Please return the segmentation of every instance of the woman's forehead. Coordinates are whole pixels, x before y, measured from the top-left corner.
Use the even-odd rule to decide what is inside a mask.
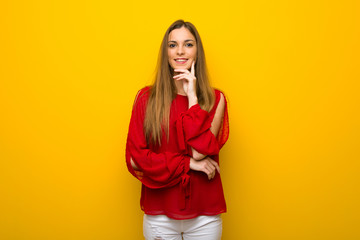
[[[195,42],[195,38],[194,37],[188,29],[184,27],[180,27],[182,28],[172,30],[169,35],[168,40],[169,41],[177,41],[194,40]]]

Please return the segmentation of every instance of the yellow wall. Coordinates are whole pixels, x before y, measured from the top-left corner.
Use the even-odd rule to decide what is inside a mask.
[[[18,1],[2,0],[0,6],[0,240],[95,240],[142,239],[142,213],[139,207],[140,183],[127,172],[124,156],[126,137],[132,104],[137,90],[151,82],[161,40],[166,29],[174,21],[181,18],[194,23],[202,36],[213,84],[224,91],[229,101],[230,125],[230,138],[221,153],[222,176],[229,212],[223,215],[224,225],[223,239],[266,240],[319,240],[360,239],[359,182],[360,137],[359,98],[359,41],[359,1],[227,1],[157,1],[153,2],[89,1]]]

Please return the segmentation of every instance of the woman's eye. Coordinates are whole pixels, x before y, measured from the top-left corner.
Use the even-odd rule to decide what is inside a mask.
[[[170,49],[171,48],[175,47],[175,44],[169,44]]]
[[[191,47],[194,45],[190,43],[189,43],[185,45]]]

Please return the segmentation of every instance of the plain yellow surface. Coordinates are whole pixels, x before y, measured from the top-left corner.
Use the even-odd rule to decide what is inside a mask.
[[[139,206],[141,184],[127,172],[125,161],[125,143],[132,106],[137,90],[151,83],[161,39],[170,23],[180,18],[195,24],[202,37],[213,86],[223,90],[229,102],[230,138],[221,152],[221,172],[229,212],[223,215],[223,240],[351,240],[360,239],[359,183],[360,137],[359,97],[360,61],[359,1],[195,1],[16,1],[4,0],[0,5],[0,240],[93,240],[142,239],[142,213]]]

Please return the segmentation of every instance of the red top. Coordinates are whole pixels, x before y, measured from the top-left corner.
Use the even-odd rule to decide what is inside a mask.
[[[145,87],[139,91],[134,103],[129,128],[126,147],[126,161],[129,172],[142,182],[141,208],[146,214],[153,215],[163,214],[174,219],[188,219],[203,215],[215,215],[226,212],[226,207],[220,175],[216,172],[215,177],[210,181],[204,172],[190,170],[191,147],[219,163],[219,151],[228,139],[229,129],[227,106],[225,97],[225,107],[224,116],[217,137],[209,130],[218,104],[220,100],[220,90],[215,90],[216,100],[214,106],[210,112],[201,109],[199,103],[188,109],[188,96],[177,95],[171,106],[169,122],[169,143],[163,131],[162,143],[160,147],[147,144],[143,130],[146,106],[150,91],[150,87]],[[132,158],[135,164],[141,171],[134,170],[131,165],[130,158]]]

